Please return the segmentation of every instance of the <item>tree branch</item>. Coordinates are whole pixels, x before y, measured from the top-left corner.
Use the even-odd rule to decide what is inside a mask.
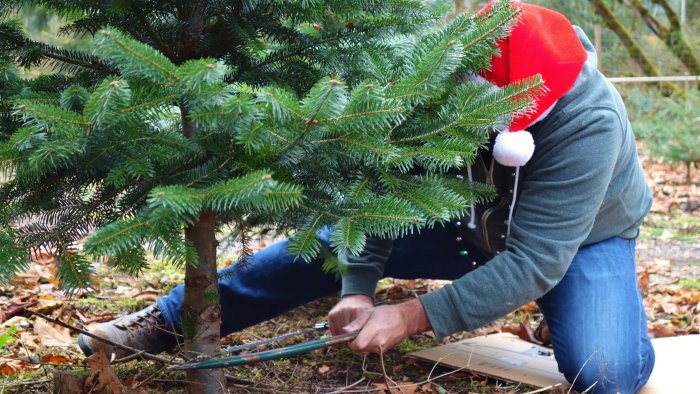
[[[654,3],[660,5],[664,10],[669,21],[670,26],[664,26],[655,18],[651,14],[648,8],[643,4],[641,0],[631,0],[630,3],[639,13],[653,32],[662,40],[673,54],[680,60],[690,73],[695,75],[700,74],[700,60],[696,55],[694,50],[686,38],[681,28],[679,19],[667,0],[653,0]]]
[[[661,74],[632,36],[619,20],[613,13],[604,0],[589,0],[597,12],[602,18],[606,24],[620,39],[627,50],[629,55],[642,69],[645,74],[651,76],[660,76]],[[680,92],[680,89],[675,85],[668,82],[663,82],[662,85],[665,94],[670,95]]]
[[[663,8],[667,18],[668,18],[669,22],[673,29],[681,30],[680,19],[675,11],[670,5],[667,0],[652,0],[652,2],[658,4]]]
[[[4,34],[0,30],[0,38],[2,38],[9,42],[15,43],[18,46],[12,49],[5,48],[5,50],[18,50],[28,45],[39,45],[42,50],[41,56],[69,64],[81,67],[109,73],[112,69],[105,64],[96,59],[95,59],[88,63],[84,62],[51,52],[52,47],[46,44],[30,40],[26,38],[22,39],[19,39],[11,35]]]
[[[176,56],[170,49],[162,40],[158,35],[153,29],[150,23],[146,18],[144,12],[138,11],[135,14],[140,23],[143,27],[146,33],[152,40],[156,48],[172,61],[177,61]]]

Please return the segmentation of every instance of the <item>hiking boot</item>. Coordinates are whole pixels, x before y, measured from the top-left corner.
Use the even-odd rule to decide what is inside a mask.
[[[153,354],[157,354],[165,351],[170,352],[174,349],[177,343],[176,334],[166,326],[163,316],[157,305],[153,305],[139,311],[106,323],[101,323],[90,329],[90,333],[109,340],[113,342]],[[89,356],[102,349],[109,359],[114,352],[115,358],[121,358],[133,353],[126,350],[121,349],[85,335],[79,335],[78,344],[85,355]]]

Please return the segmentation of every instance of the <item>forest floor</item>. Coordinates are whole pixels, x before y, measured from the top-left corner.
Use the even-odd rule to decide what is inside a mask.
[[[182,281],[183,275],[175,268],[157,262],[139,279],[112,272],[106,267],[98,267],[99,284],[97,291],[68,298],[57,287],[52,272],[52,259],[46,258],[37,261],[12,284],[0,288],[0,393],[44,393],[53,391],[54,370],[91,372],[76,344],[77,333],[29,315],[27,309],[39,311],[77,327],[83,327],[141,309]],[[427,334],[411,337],[381,357],[356,354],[341,345],[287,359],[227,369],[229,392],[311,393],[348,392],[439,393],[530,393],[536,388],[510,382],[499,381],[464,371],[454,371],[408,357],[410,352],[477,335],[500,332],[524,333],[524,327],[534,328],[542,317],[533,302],[494,323],[471,332],[459,333],[439,342]],[[665,164],[643,156],[645,171],[654,192],[654,205],[645,222],[637,244],[639,285],[647,311],[649,332],[653,338],[700,333],[700,169],[696,170],[693,185],[681,184],[685,178],[684,167]],[[98,367],[116,371],[116,375],[99,383],[121,388],[123,393],[183,393],[184,374],[159,370],[158,364],[142,361],[133,362]],[[338,298],[329,297],[305,305],[276,318],[223,339],[226,344],[252,342],[308,327],[323,320]],[[377,296],[379,303],[396,303],[442,286],[445,282],[421,280],[416,281],[382,280]],[[256,241],[255,248],[261,248],[272,241],[265,239]]]

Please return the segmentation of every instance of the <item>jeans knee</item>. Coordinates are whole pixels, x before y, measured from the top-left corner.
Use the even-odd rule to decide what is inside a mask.
[[[640,361],[632,358],[622,358],[608,357],[604,354],[593,354],[585,357],[575,358],[566,363],[560,363],[560,370],[578,392],[586,392],[600,394],[614,393],[627,394],[633,394],[645,383],[648,376],[644,377],[641,372]]]

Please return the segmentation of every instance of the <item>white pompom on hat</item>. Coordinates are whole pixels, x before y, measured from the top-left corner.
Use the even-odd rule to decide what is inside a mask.
[[[532,134],[524,130],[519,132],[505,131],[501,131],[496,137],[493,152],[494,159],[504,166],[519,167],[525,164],[533,155],[535,146]]]
[[[480,73],[486,80],[500,87],[526,79],[540,74],[544,82],[544,90],[534,98],[534,105],[528,113],[514,117],[508,129],[500,131],[496,139],[493,154],[496,161],[505,166],[519,167],[527,163],[534,151],[534,142],[532,136],[526,129],[546,116],[560,98],[572,88],[586,61],[587,55],[572,25],[565,16],[555,11],[530,4],[513,1],[512,6],[520,10],[517,23],[508,37],[499,41],[500,56],[496,56],[491,59],[491,69]],[[478,12],[479,15],[486,15],[495,3],[491,2]]]

